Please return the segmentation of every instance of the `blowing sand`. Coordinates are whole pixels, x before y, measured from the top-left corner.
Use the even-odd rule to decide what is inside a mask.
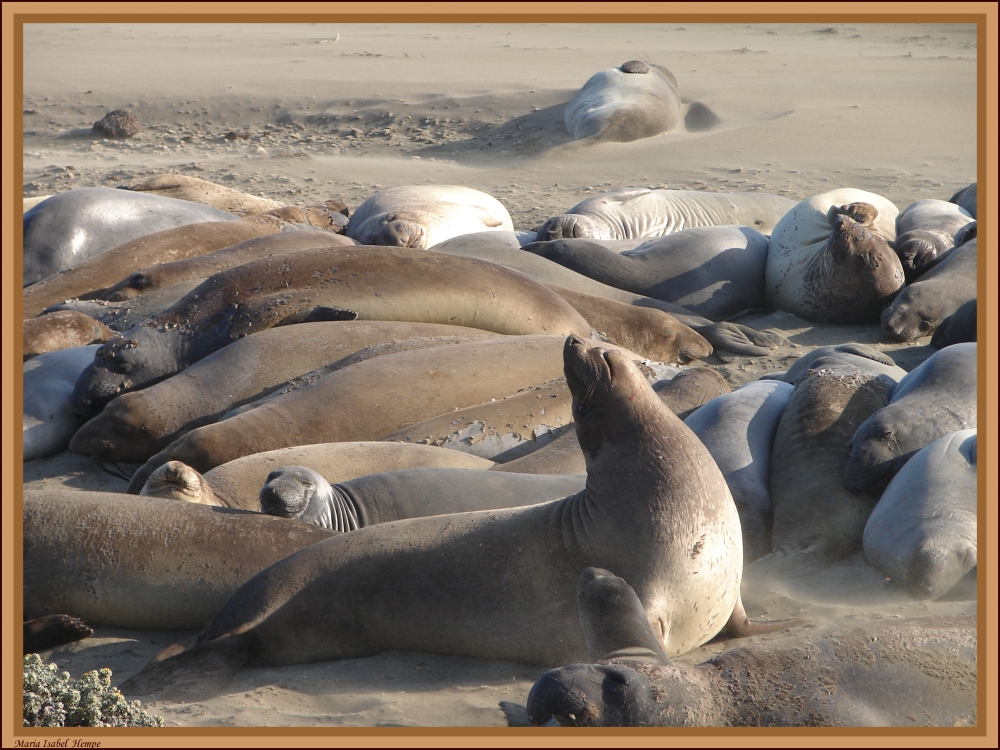
[[[945,199],[976,179],[976,29],[974,25],[847,24],[405,25],[383,24],[186,25],[63,24],[24,27],[24,197],[90,186],[113,187],[172,170],[299,206],[339,197],[353,209],[380,188],[411,184],[455,184],[483,190],[505,203],[517,229],[530,229],[593,194],[624,186],[719,191],[767,191],[799,200],[841,186],[881,193],[901,209],[921,198]],[[503,726],[500,699],[523,703],[540,666],[392,651],[369,659],[241,671],[227,694],[193,704],[153,701],[147,706],[170,726]],[[563,125],[563,106],[594,72],[639,58],[665,65],[675,73],[685,105],[699,100],[719,114],[721,125],[703,133],[673,132],[631,143],[583,147],[571,142]],[[819,624],[837,620],[976,613],[974,581],[938,603],[915,603],[856,558],[831,571],[776,572],[760,564],[745,572],[745,600],[751,617],[802,617]],[[810,347],[852,341],[874,345],[909,371],[933,352],[925,338],[904,346],[890,341],[878,326],[830,326],[807,323],[784,312],[754,314],[740,322],[779,330],[794,343],[765,357],[712,356],[705,364],[718,368],[732,387],[787,366]],[[93,638],[42,655],[74,674],[109,665],[118,684],[137,672],[156,651],[193,634],[99,629]],[[66,453],[25,464],[25,487],[60,485],[122,492],[126,482],[104,473],[87,458]],[[130,141],[111,141],[90,134],[91,125],[113,109],[129,109],[144,126]],[[708,644],[677,660],[690,665],[742,642]]]

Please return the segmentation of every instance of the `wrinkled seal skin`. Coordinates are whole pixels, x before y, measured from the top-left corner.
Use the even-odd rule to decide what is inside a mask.
[[[781,416],[794,390],[790,384],[771,381],[750,382],[732,392],[714,398],[686,418],[685,422],[705,445],[716,461],[726,480],[740,515],[746,565],[771,551],[771,532],[772,504],[768,488],[772,455],[771,449]]]
[[[505,207],[490,195],[468,187],[444,185],[418,185],[391,188],[377,193],[359,206],[351,218],[345,234],[363,244],[408,247],[426,249],[451,238],[465,234],[487,231],[513,231],[513,224]]]
[[[975,220],[968,211],[953,203],[934,199],[925,199],[911,204],[897,217],[895,251],[903,266],[907,282],[911,283],[923,273],[934,260],[958,245],[956,241]]]
[[[203,626],[234,591],[257,572],[297,550],[330,537],[333,532],[305,524],[234,510],[209,507],[167,499],[75,490],[24,492],[24,610],[26,619],[53,613],[71,612],[93,626],[150,629],[196,628]]]
[[[303,466],[289,466],[271,472],[259,495],[261,512],[344,532],[401,519],[524,506],[560,499],[577,493],[584,488],[586,478],[581,475],[526,475],[494,472],[483,470],[446,468],[421,468],[382,472],[331,485],[317,472]]]
[[[977,344],[961,343],[944,349],[934,354],[900,381],[893,392],[891,402],[860,425],[848,444],[850,455],[844,471],[844,485],[852,491],[881,492],[895,475],[916,452],[946,434],[977,427]]]
[[[653,635],[645,618],[618,604],[629,585],[622,583],[579,602],[580,620],[603,623],[603,629],[634,645],[617,650],[619,655],[607,655],[600,639],[587,641],[591,664],[575,664],[546,672],[532,687],[525,708],[504,701],[500,705],[511,726],[916,726],[971,726],[977,722],[977,637],[975,617],[892,619],[794,632],[778,639],[754,643],[721,654],[693,667],[679,667],[644,651],[643,643]],[[884,697],[891,684],[891,701]]]
[[[681,306],[695,314],[716,320],[742,310],[762,307],[764,303],[763,291],[765,267],[768,253],[768,239],[753,229],[743,226],[704,226],[686,229],[646,242],[633,250],[617,253],[594,241],[571,239],[531,243],[524,249],[605,284]]]
[[[867,559],[893,581],[900,583],[917,598],[933,600],[945,594],[967,573],[977,566],[977,430],[964,430],[940,438],[918,452],[893,478],[870,517],[864,531],[864,549]]]
[[[899,259],[888,243],[895,240],[896,207],[883,197],[860,190],[842,188],[802,201],[786,214],[771,233],[766,265],[765,297],[770,308],[790,312],[809,321],[842,324],[863,324],[877,321],[883,309],[904,284],[904,274]]]
[[[681,101],[676,80],[672,73],[663,66],[633,60],[625,63],[618,68],[607,69],[592,76],[566,106],[564,120],[566,130],[574,140],[593,137],[601,141],[628,142],[656,135],[673,129],[679,124]]]
[[[44,353],[75,347],[103,343],[114,334],[106,325],[83,313],[65,310],[50,313],[23,321],[23,345],[22,352],[24,361]]]
[[[149,233],[173,227],[200,222],[234,220],[236,216],[205,205],[144,194],[105,188],[84,188],[57,194],[23,214],[24,253],[23,258],[23,285],[28,286],[112,248]]]
[[[977,298],[977,237],[951,251],[937,264],[900,293],[889,307],[884,310],[881,317],[882,329],[896,341],[909,341],[933,334],[938,325],[969,301]]]
[[[661,189],[657,190],[623,187],[585,200],[563,214],[548,220],[538,230],[537,241],[577,238],[616,240],[659,237],[693,227],[737,225],[750,227],[765,234],[771,231],[779,220],[797,204],[785,197],[764,193],[715,193]]]
[[[851,554],[861,548],[864,526],[878,498],[878,493],[857,493],[846,490],[842,479],[849,452],[848,441],[860,425],[877,410],[886,405],[894,383],[887,378],[862,373],[855,367],[836,362],[832,368],[812,371],[798,383],[781,417],[771,450],[770,493],[773,504],[772,551],[809,554],[838,558]]]
[[[390,320],[436,323],[474,327],[506,334],[589,334],[590,327],[569,304],[550,290],[515,271],[473,259],[405,248],[334,247],[307,249],[252,261],[212,276],[167,311],[109,340],[99,351],[92,366],[81,376],[74,394],[74,404],[81,410],[93,410],[122,393],[146,387],[184,368],[241,337],[283,324],[329,320]]]
[[[565,375],[573,393],[578,435],[588,462],[587,489],[573,497],[529,507],[405,520],[357,530],[293,555],[254,578],[228,602],[188,648],[170,647],[121,688],[124,692],[141,694],[183,683],[215,692],[243,665],[275,665],[364,656],[392,649],[419,650],[543,664],[567,663],[586,657],[586,643],[577,612],[577,584],[581,570],[593,566],[618,572],[632,584],[666,654],[682,653],[712,637],[738,615],[745,619],[739,596],[742,549],[737,512],[721,474],[699,440],[660,402],[637,367],[618,352],[588,347],[573,335],[564,344]]]
[[[182,462],[171,461],[160,467],[149,476],[139,493],[142,496],[158,497],[178,500],[216,507],[227,507],[215,495],[208,483],[201,474]]]

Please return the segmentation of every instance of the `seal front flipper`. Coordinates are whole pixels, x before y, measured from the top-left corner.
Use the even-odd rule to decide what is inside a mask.
[[[760,621],[754,622],[750,620],[745,611],[742,601],[742,597],[738,597],[737,601],[732,614],[723,630],[712,642],[735,638],[742,638],[774,632],[805,624],[804,620],[797,618],[772,621]]]
[[[710,325],[694,327],[695,331],[704,338],[717,350],[722,350],[733,353],[751,356],[763,356],[768,354],[774,349],[780,346],[792,346],[790,342],[779,334],[759,331],[744,325],[728,322],[723,322]]]
[[[591,567],[584,570],[578,583],[578,599],[579,615],[588,649],[588,657],[594,662],[614,659],[634,661],[665,665],[671,664],[661,640],[652,630],[640,600],[628,583],[607,570]]]
[[[180,652],[178,645],[169,647],[159,654],[137,674],[122,684],[119,689],[126,695],[146,695],[157,693],[158,698],[170,700],[205,700],[220,694],[229,686],[233,678],[249,659],[250,652],[245,638],[235,635],[203,642]]]
[[[93,634],[93,630],[78,618],[63,614],[55,614],[23,622],[23,654],[36,653],[87,638]]]
[[[505,717],[510,727],[525,727],[530,726],[527,716],[527,707],[507,701],[500,701],[499,706]]]

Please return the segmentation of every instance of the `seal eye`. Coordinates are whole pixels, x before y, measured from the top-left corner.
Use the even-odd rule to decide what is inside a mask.
[[[590,412],[590,408],[587,404],[580,402],[574,404],[573,410],[576,415],[581,416],[585,416]]]

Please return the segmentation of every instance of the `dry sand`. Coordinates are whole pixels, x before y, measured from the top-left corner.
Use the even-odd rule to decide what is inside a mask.
[[[341,197],[353,208],[382,187],[431,183],[465,185],[491,193],[508,207],[517,229],[530,229],[590,195],[621,186],[727,191],[762,190],[800,199],[843,185],[882,194],[902,208],[921,198],[946,199],[976,178],[976,28],[972,25],[847,24],[383,25],[26,25],[24,56],[24,197],[89,186],[116,186],[172,170],[297,205]],[[192,704],[153,702],[148,706],[171,726],[504,725],[498,700],[523,702],[541,667],[395,651],[367,659],[242,671],[226,695]],[[675,73],[685,102],[702,101],[720,115],[722,124],[707,133],[674,132],[628,144],[572,145],[562,123],[564,105],[592,73],[637,57],[664,64]],[[915,603],[856,558],[831,571],[799,571],[774,577],[760,564],[746,573],[745,594],[750,616],[802,616],[816,623],[844,619],[976,613],[975,588],[968,582],[945,602]],[[878,326],[823,326],[774,311],[740,321],[782,331],[796,345],[761,358],[713,356],[705,364],[718,368],[733,387],[788,365],[811,346],[854,341],[876,345],[909,371],[932,353],[926,338],[905,346],[890,342]],[[135,673],[158,650],[191,634],[100,629],[92,638],[44,655],[74,673],[110,665],[117,684]],[[25,464],[25,486],[65,486],[121,491],[126,482],[103,473],[86,458],[66,454]],[[129,141],[108,141],[89,134],[91,124],[118,107],[134,112],[145,129]],[[690,665],[735,644],[712,643],[677,660]],[[227,141],[230,130],[248,135]]]

